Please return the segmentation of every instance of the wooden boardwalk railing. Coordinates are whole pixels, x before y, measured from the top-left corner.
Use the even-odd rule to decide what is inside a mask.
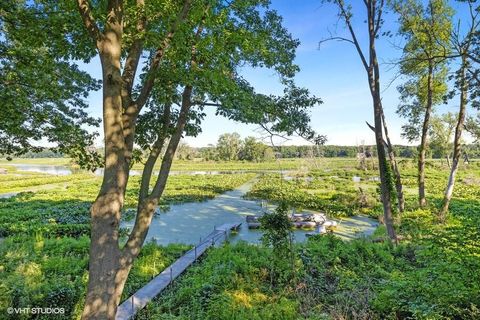
[[[186,253],[134,294],[122,303],[118,308],[116,316],[116,320],[125,320],[133,318],[136,313],[147,305],[147,304],[170,284],[191,265],[210,247],[220,243],[226,240],[230,231],[236,229],[240,226],[240,223],[232,223],[230,224],[224,224],[218,227],[215,227],[213,231],[198,244],[188,251]]]

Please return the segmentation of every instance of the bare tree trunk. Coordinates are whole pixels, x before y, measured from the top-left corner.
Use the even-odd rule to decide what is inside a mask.
[[[446,159],[448,167],[449,168],[451,168],[450,158],[449,154],[446,155]]]
[[[468,85],[466,79],[466,72],[467,64],[466,57],[464,54],[462,57],[462,62],[460,78],[461,93],[460,94],[460,106],[459,110],[458,119],[455,131],[454,144],[454,150],[452,160],[452,165],[448,181],[444,196],[442,207],[439,213],[439,218],[442,222],[445,220],[453,193],[456,175],[461,156],[461,137],[464,126],[465,118],[466,114],[467,96]]]
[[[393,216],[391,199],[390,180],[389,172],[391,172],[387,162],[384,145],[382,120],[383,110],[380,91],[380,75],[378,61],[376,54],[375,39],[379,36],[379,32],[382,24],[382,13],[385,5],[384,1],[368,0],[363,1],[367,12],[368,34],[369,47],[368,45],[369,60],[366,58],[350,19],[352,15],[350,6],[346,5],[344,1],[338,0],[333,1],[339,7],[339,14],[344,20],[351,36],[351,40],[346,40],[354,45],[359,55],[361,61],[367,73],[369,86],[373,102],[374,115],[375,137],[376,143],[381,186],[381,196],[384,214],[384,222],[386,226],[389,238],[392,242],[397,243],[397,238],[393,223]]]
[[[433,103],[433,66],[431,61],[429,61],[428,75],[427,82],[427,101],[422,129],[421,140],[419,147],[418,171],[418,175],[417,177],[418,181],[419,203],[420,207],[424,207],[426,205],[425,184],[425,169],[427,142],[429,125],[430,119]]]
[[[381,102],[378,96],[374,96],[374,115],[375,127],[381,129],[375,131],[375,135],[379,167],[381,191],[381,198],[383,206],[384,216],[384,222],[387,229],[387,233],[389,237],[393,242],[397,242],[396,233],[393,226],[393,216],[391,198],[390,181],[387,172],[389,172],[388,163],[386,158],[386,154],[383,142],[384,142],[381,127],[382,129],[382,122],[381,118],[382,108]]]

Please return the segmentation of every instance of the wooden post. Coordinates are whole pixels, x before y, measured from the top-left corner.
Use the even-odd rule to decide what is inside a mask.
[[[197,259],[197,248],[196,244],[194,248],[195,254],[195,262]]]

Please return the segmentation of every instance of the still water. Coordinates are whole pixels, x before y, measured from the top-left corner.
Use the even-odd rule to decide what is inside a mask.
[[[259,242],[262,231],[248,228],[245,221],[247,215],[256,215],[266,210],[259,201],[249,200],[242,198],[251,187],[254,182],[250,182],[234,190],[225,193],[205,202],[195,202],[175,205],[171,205],[168,212],[159,214],[154,217],[147,236],[147,241],[155,241],[160,244],[176,243],[195,244],[199,242],[201,238],[209,234],[215,226],[219,226],[225,223],[232,223],[236,222],[243,223],[238,233],[234,234],[230,240],[234,242],[241,240],[254,243]],[[356,216],[348,218],[337,220],[338,226],[334,233],[344,239],[351,239],[373,233],[378,225],[376,221],[364,216]],[[69,175],[80,171],[66,166],[19,164],[13,164],[18,170],[44,173],[58,175]],[[213,175],[217,174],[240,173],[245,171],[171,171],[170,175],[183,174],[209,174]],[[307,233],[313,231],[295,230],[294,235],[296,241],[305,241]],[[132,228],[133,221],[122,223],[123,227]],[[140,175],[140,171],[132,170],[130,175]],[[103,175],[103,169],[98,169],[94,174]],[[290,178],[287,171],[284,171],[286,180]]]
[[[84,170],[78,169],[74,169],[70,166],[50,165],[22,164],[8,164],[16,167],[20,171],[38,172],[40,173],[56,175],[69,175],[71,174],[85,172]],[[218,170],[201,171],[197,170],[193,171],[177,171],[173,170],[168,174],[173,175],[209,175],[232,174],[236,174],[248,172],[263,172],[265,171],[248,170],[238,170],[216,171]],[[130,176],[142,175],[141,174],[142,171],[138,170],[130,170]],[[98,176],[102,176],[104,171],[103,167],[98,169],[93,173]],[[268,172],[277,173],[284,172],[288,171],[270,170]],[[153,174],[159,173],[158,171],[154,171]]]
[[[259,243],[262,231],[248,228],[245,222],[246,216],[258,214],[267,209],[261,207],[260,201],[256,201],[244,199],[243,195],[250,189],[253,182],[249,182],[234,190],[224,193],[209,201],[172,205],[168,212],[158,214],[153,219],[147,237],[147,241],[155,241],[160,244],[176,243],[195,244],[212,231],[215,226],[219,226],[225,223],[243,223],[238,233],[231,235],[230,241],[235,242],[241,240],[253,243]],[[378,225],[377,221],[364,216],[357,216],[340,220],[336,220],[339,225],[335,232],[340,237],[347,240],[372,234]],[[294,233],[295,240],[300,242],[306,240],[306,234],[313,231],[297,230]],[[122,223],[123,227],[132,228],[134,221]]]

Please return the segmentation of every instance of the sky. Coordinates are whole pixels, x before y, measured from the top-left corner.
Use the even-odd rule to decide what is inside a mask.
[[[366,75],[354,46],[346,42],[330,41],[319,46],[319,41],[333,35],[347,36],[346,30],[336,14],[336,8],[330,4],[324,4],[318,0],[272,0],[271,8],[277,10],[284,20],[284,25],[294,37],[300,40],[295,62],[301,68],[295,78],[296,85],[308,88],[310,92],[323,100],[323,104],[315,107],[311,113],[311,125],[316,132],[327,135],[327,144],[342,145],[374,144],[374,135],[364,122],[373,123],[373,108]],[[399,37],[378,39],[377,48],[381,71],[382,99],[391,140],[395,144],[409,144],[401,135],[401,126],[407,120],[399,118],[395,111],[399,103],[397,87],[405,80],[398,78],[395,62],[401,56],[401,51],[396,47],[402,43]],[[201,147],[216,143],[219,135],[229,132],[237,132],[243,137],[250,136],[261,137],[262,135],[257,126],[238,123],[215,115],[213,109],[208,109],[206,117],[202,124],[202,133],[195,137],[186,137],[185,142],[194,147]],[[240,72],[254,87],[258,92],[266,94],[281,94],[283,89],[275,72],[270,70],[245,67]],[[354,28],[360,31],[358,35],[360,43],[367,44],[366,26],[363,21],[364,12],[363,1],[353,0],[353,20]],[[95,116],[101,116],[101,92],[96,92],[89,95],[90,111]],[[395,17],[390,13],[385,16],[384,31],[390,30],[395,33],[398,28]],[[82,67],[100,79],[101,71],[98,59],[94,59],[91,63]],[[439,113],[450,111],[455,112],[458,107],[457,98],[446,105],[437,107]],[[305,140],[291,136],[289,140],[277,140],[276,144],[306,144]],[[461,8],[454,5],[454,9],[460,12],[456,16],[462,16]]]

